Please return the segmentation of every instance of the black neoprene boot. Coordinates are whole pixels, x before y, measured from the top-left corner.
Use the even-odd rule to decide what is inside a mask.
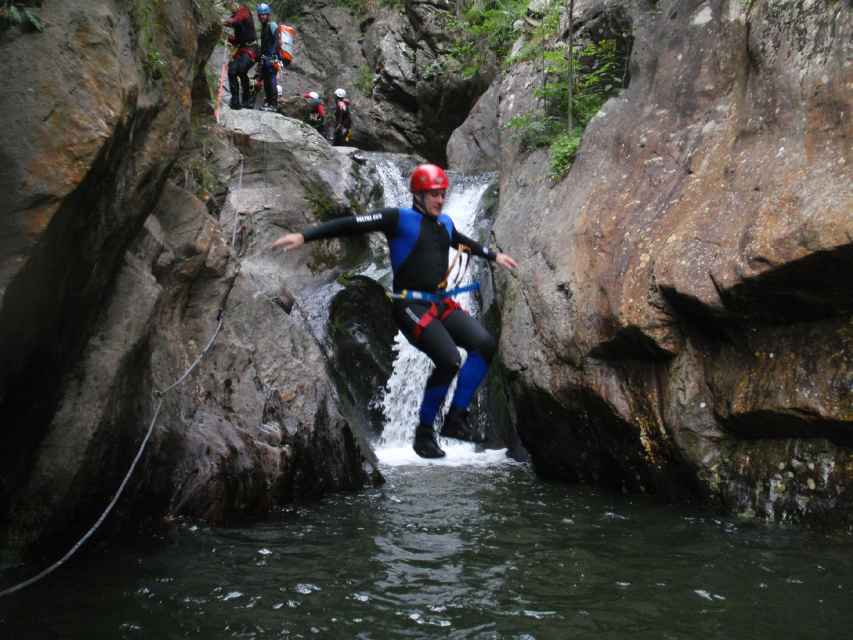
[[[232,94],[232,96],[230,100],[229,105],[232,110],[237,110],[241,109],[241,104],[239,98],[234,94]]]
[[[255,100],[250,88],[247,85],[243,92],[242,103],[242,107],[246,109],[253,109]]]
[[[421,457],[426,458],[440,458],[446,455],[444,451],[439,446],[435,432],[431,426],[419,424],[416,429],[413,447],[414,451]]]
[[[484,439],[475,428],[468,423],[468,411],[451,406],[444,420],[440,433],[441,437],[452,438],[477,443],[482,443]]]

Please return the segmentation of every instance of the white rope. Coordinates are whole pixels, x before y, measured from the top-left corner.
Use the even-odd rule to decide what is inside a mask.
[[[217,327],[204,349],[188,369],[184,372],[182,376],[171,385],[162,391],[155,391],[155,396],[161,397],[181,384],[202,360],[212,346],[222,327],[224,320],[224,314],[221,314]]]
[[[235,219],[232,232],[231,245],[236,251],[236,244],[237,236],[240,224],[240,212],[235,204],[234,211]],[[242,191],[242,187],[244,166],[244,156],[241,155],[239,168],[238,187],[237,192]]]
[[[10,588],[0,591],[0,597],[12,594],[37,582],[54,571],[66,562],[95,532],[100,526],[114,507],[124,490],[138,463],[149,440],[163,404],[163,396],[181,384],[198,365],[209,351],[214,343],[223,325],[224,319],[224,313],[220,310],[220,317],[216,329],[203,350],[186,371],[171,385],[161,391],[154,390],[155,405],[154,414],[145,436],[128,471],[114,496],[102,514],[94,524],[63,557],[33,577]]]
[[[0,597],[13,594],[37,582],[54,571],[66,562],[94,533],[103,522],[116,504],[135,468],[151,435],[163,403],[162,397],[157,397],[154,415],[141,445],[127,473],[118,490],[103,513],[95,523],[63,557],[36,575],[10,588],[0,591]]]
[[[200,363],[212,347],[224,323],[225,302],[230,292],[230,288],[219,310],[217,327],[204,348],[196,359],[175,382],[162,390],[155,389],[153,395],[156,402],[153,417],[145,436],[128,471],[114,496],[104,511],[95,523],[64,556],[51,565],[34,576],[22,582],[4,590],[0,591],[0,597],[10,595],[27,587],[39,581],[63,565],[93,535],[109,514],[119,499],[146,447],[151,435],[163,403],[163,396],[182,384],[190,374]],[[236,250],[236,242],[239,225],[240,213],[235,209],[235,222],[232,234],[231,247]],[[241,154],[238,182],[238,191],[242,190],[244,167],[244,158]],[[223,59],[227,61],[227,48],[223,55]],[[266,146],[264,146],[264,155],[266,161]]]
[[[163,403],[163,397],[184,382],[191,372],[196,368],[211,349],[224,323],[225,301],[230,293],[230,289],[218,313],[218,321],[216,329],[197,358],[174,383],[162,390],[155,389],[153,396],[155,400],[154,414],[145,436],[134,458],[128,471],[112,499],[102,514],[94,524],[64,556],[34,576],[9,588],[0,591],[0,597],[10,595],[27,587],[39,581],[57,569],[76,553],[83,544],[91,537],[104,521],[119,499],[144,451],[150,438]],[[241,167],[241,182],[242,180],[242,165]]]
[[[95,532],[100,526],[114,507],[124,490],[138,463],[149,440],[163,404],[163,396],[181,384],[198,365],[211,348],[223,325],[224,319],[224,313],[220,310],[220,317],[215,331],[209,340],[204,349],[186,371],[172,384],[162,391],[154,390],[155,405],[154,414],[145,436],[134,458],[128,471],[115,494],[105,510],[94,524],[63,557],[39,573],[27,580],[0,592],[0,597],[12,594],[37,582],[54,571],[66,562]]]

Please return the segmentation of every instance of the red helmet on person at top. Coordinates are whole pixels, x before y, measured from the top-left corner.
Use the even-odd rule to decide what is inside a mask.
[[[423,164],[417,166],[413,171],[410,178],[410,192],[415,193],[436,190],[446,190],[449,186],[448,178],[444,170],[439,166],[432,164]]]

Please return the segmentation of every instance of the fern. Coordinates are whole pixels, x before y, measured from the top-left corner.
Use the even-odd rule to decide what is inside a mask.
[[[6,29],[15,27],[27,31],[36,31],[40,32],[44,31],[44,24],[40,17],[29,7],[21,6],[17,3],[7,0],[0,8],[0,29]]]

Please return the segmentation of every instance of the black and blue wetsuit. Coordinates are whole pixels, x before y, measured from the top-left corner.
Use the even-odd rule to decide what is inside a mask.
[[[265,101],[268,106],[272,106],[276,104],[277,100],[277,73],[273,65],[278,58],[277,53],[277,45],[276,34],[278,27],[274,21],[270,20],[265,24],[261,23],[261,38],[260,51],[261,55],[259,65],[264,84],[265,96]]]
[[[444,401],[454,376],[460,374],[450,406],[463,411],[468,407],[485,375],[496,348],[495,340],[478,321],[448,300],[436,304],[435,319],[418,330],[418,325],[431,308],[431,302],[411,300],[394,300],[395,320],[406,338],[433,361],[435,368],[428,380],[420,410],[420,423],[431,427]],[[466,246],[473,255],[494,261],[497,253],[457,231],[449,216],[444,214],[434,217],[413,208],[390,208],[363,215],[340,218],[309,229],[303,233],[306,241],[376,232],[382,232],[388,240],[392,265],[394,291],[399,292],[405,289],[430,293],[439,292],[438,286],[445,277],[448,267],[450,247]],[[464,348],[469,353],[463,367],[457,346]]]

